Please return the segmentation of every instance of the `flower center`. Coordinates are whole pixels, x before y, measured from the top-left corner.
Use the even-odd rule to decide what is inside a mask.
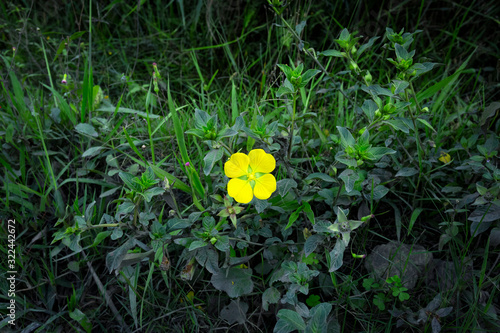
[[[248,176],[248,180],[250,181],[254,181],[256,178],[254,173],[249,173]]]

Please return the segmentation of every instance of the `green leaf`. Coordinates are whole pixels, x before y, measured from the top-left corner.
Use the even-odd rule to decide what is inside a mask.
[[[407,87],[409,86],[409,82],[398,80],[393,80],[395,91],[394,89],[394,94],[398,95],[400,93],[404,92]]]
[[[228,294],[229,297],[234,298],[249,294],[253,291],[252,270],[250,269],[243,269],[235,267],[232,267],[228,269],[222,269],[218,272],[212,275],[211,282],[214,287],[219,290],[224,291]]]
[[[351,192],[354,188],[355,183],[359,178],[359,176],[354,170],[350,169],[345,169],[339,176],[340,179],[344,182],[346,190],[347,193]]]
[[[82,155],[82,157],[91,157],[98,154],[104,147],[100,146],[96,146],[98,147],[92,147],[86,150]]]
[[[332,304],[328,303],[322,303],[317,305],[310,310],[310,314],[311,318],[308,322],[307,327],[305,331],[307,333],[321,333],[326,332],[327,322],[327,318],[332,309]]]
[[[378,106],[377,105],[373,100],[369,99],[367,100],[365,100],[361,108],[365,114],[368,118],[370,122],[373,122],[375,115],[376,110],[378,110]]]
[[[125,172],[119,172],[119,176],[125,184],[129,189],[137,191],[141,191],[141,187],[140,186],[137,182],[137,177],[136,177],[129,173]]]
[[[92,247],[99,245],[101,242],[111,234],[111,231],[105,231],[98,233],[93,242]]]
[[[277,288],[271,287],[267,289],[266,289],[262,295],[262,306],[265,311],[268,311],[268,305],[271,304],[275,304],[279,302],[281,295]]]
[[[295,221],[296,221],[299,216],[301,211],[303,210],[303,206],[300,206],[299,208],[290,215],[288,224],[287,225],[285,228],[285,230],[286,230],[292,226]]]
[[[304,330],[306,327],[305,323],[302,317],[296,312],[292,310],[285,309],[281,309],[278,313],[277,316],[279,319],[284,321],[295,329],[298,330]]]
[[[333,272],[337,270],[342,266],[343,262],[343,257],[346,246],[344,241],[337,239],[334,249],[329,253],[329,272]]]
[[[336,180],[328,175],[323,173],[311,173],[313,174],[309,174],[305,179],[305,180],[318,179],[322,180],[323,181],[332,183],[337,181]]]
[[[223,153],[222,149],[212,149],[205,155],[204,160],[204,166],[203,171],[206,176],[208,176],[212,170],[216,162],[217,162],[223,157]]]
[[[98,134],[93,126],[89,124],[85,123],[81,123],[77,125],[76,124],[75,128],[78,133],[86,135],[93,137],[97,137],[98,135]]]
[[[343,57],[345,56],[341,52],[337,50],[331,49],[332,50],[327,50],[320,53],[318,54],[321,55],[331,57]]]
[[[396,152],[396,151],[389,148],[383,147],[372,147],[367,150],[367,152],[371,153],[374,157],[373,158],[374,161],[380,160],[379,159],[385,155],[391,154],[395,154]]]
[[[413,212],[411,216],[411,217],[408,229],[408,234],[409,236],[413,228],[415,222],[420,214],[422,213],[423,209],[424,208],[416,208]]]
[[[420,118],[416,118],[417,120],[429,128],[433,131],[437,133],[437,132],[427,120]]]
[[[302,81],[300,86],[303,87],[316,75],[322,71],[315,69],[308,69],[302,76]]]
[[[283,71],[287,79],[290,79],[292,77],[292,73],[293,71],[288,65],[284,64],[278,64],[277,66]]]
[[[297,183],[295,180],[286,178],[287,179],[283,179],[277,182],[277,186],[278,192],[279,193],[281,197],[285,197],[288,192],[293,188],[297,188]]]
[[[390,190],[386,187],[382,185],[377,185],[373,190],[373,197],[371,192],[369,193],[365,193],[365,197],[369,200],[373,198],[374,201],[375,200],[379,200],[383,198],[389,191]]]
[[[160,195],[164,193],[165,191],[165,189],[158,187],[153,187],[153,188],[146,190],[143,195],[146,201],[146,202],[150,202],[154,196]]]
[[[341,137],[341,144],[343,148],[352,147],[356,144],[356,142],[354,138],[348,129],[345,128],[340,126],[337,126],[337,128]]]
[[[409,177],[419,173],[419,171],[412,167],[403,167],[397,172],[395,176],[398,177]]]
[[[78,322],[84,329],[87,333],[90,333],[92,330],[92,324],[87,317],[81,310],[77,309],[73,310],[75,311],[69,311],[69,316],[74,320]]]
[[[356,55],[359,60],[359,57],[363,54],[365,50],[371,47],[376,40],[380,38],[381,37],[376,36],[371,38],[370,39],[367,43],[366,43],[360,46],[356,54]]]
[[[309,203],[308,202],[304,202],[303,205],[304,209],[303,210],[311,223],[312,225],[313,223],[314,226],[315,222],[314,214]]]
[[[307,239],[304,245],[304,255],[307,257],[312,253],[315,251],[319,244],[321,244],[324,240],[324,236],[323,236],[319,234],[315,234],[307,238]]]
[[[188,250],[191,251],[192,251],[199,248],[207,246],[207,243],[203,241],[197,240],[191,243]]]
[[[395,52],[399,62],[402,58],[402,60],[407,60],[411,58],[409,53],[408,52],[404,47],[399,44],[396,43],[395,46]]]
[[[106,257],[106,266],[110,273],[112,273],[115,269],[119,268],[125,256],[129,250],[136,246],[137,242],[136,238],[131,238],[122,245],[113,251],[108,253]]]
[[[219,140],[226,137],[232,137],[238,134],[238,132],[233,129],[229,128],[225,128],[225,129],[219,132],[217,136],[217,140]]]

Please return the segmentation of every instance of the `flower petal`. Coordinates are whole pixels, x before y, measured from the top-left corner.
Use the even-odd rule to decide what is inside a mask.
[[[242,203],[247,203],[251,201],[253,197],[253,192],[251,187],[248,181],[243,180],[236,178],[232,178],[228,183],[228,195],[234,198],[237,202]]]
[[[274,158],[271,154],[267,154],[264,150],[260,149],[255,149],[250,151],[248,156],[249,158],[250,167],[252,168],[252,172],[257,173],[268,173],[272,172],[275,168],[276,162]]]
[[[232,178],[238,178],[248,174],[248,170],[249,162],[249,158],[246,154],[240,153],[234,153],[230,158],[224,165],[224,170],[227,177]]]
[[[267,199],[269,198],[276,189],[276,181],[275,177],[271,174],[266,174],[256,179],[256,182],[254,188],[254,193],[257,198],[262,200]]]

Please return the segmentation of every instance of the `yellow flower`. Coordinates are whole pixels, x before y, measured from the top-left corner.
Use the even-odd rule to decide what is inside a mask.
[[[276,179],[271,173],[275,168],[276,162],[273,156],[260,149],[254,149],[247,155],[243,153],[234,153],[224,165],[224,170],[227,177],[231,178],[228,184],[228,194],[240,203],[249,203],[254,196],[261,200],[268,199],[276,189]]]
[[[444,152],[441,152],[439,159],[439,161],[443,162],[444,163],[449,163],[451,161],[451,157],[448,153]]]

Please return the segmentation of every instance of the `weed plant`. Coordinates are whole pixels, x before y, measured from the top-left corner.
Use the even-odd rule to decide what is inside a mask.
[[[0,105],[2,254],[0,330],[7,332],[216,332],[379,332],[401,331],[498,332],[500,266],[499,75],[499,6],[495,1],[445,2],[425,1],[230,1],[64,2],[53,0],[45,2],[11,1],[0,3]],[[369,266],[379,248],[393,243],[397,250],[383,260],[390,266],[378,277]],[[408,274],[417,265],[413,255],[423,254],[430,259],[414,278]],[[409,248],[404,267],[393,272],[402,249]],[[16,271],[14,295],[9,292],[9,271]],[[15,300],[15,321],[7,307]],[[15,230],[7,225],[15,220]]]

